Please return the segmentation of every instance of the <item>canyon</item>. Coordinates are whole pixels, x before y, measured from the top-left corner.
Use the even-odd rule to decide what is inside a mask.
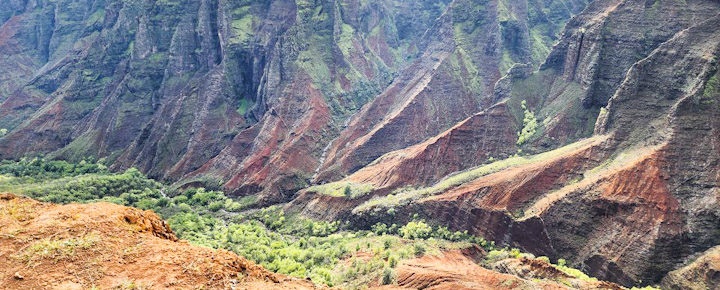
[[[670,289],[717,288],[717,247],[720,241],[720,2],[708,0],[549,0],[287,1],[160,0],[156,1],[84,0],[0,0],[0,129],[0,159],[16,160],[34,156],[78,162],[90,156],[118,172],[133,168],[176,189],[202,187],[224,191],[229,197],[257,199],[256,209],[272,205],[314,220],[347,222],[352,228],[370,230],[375,224],[404,224],[420,219],[555,261],[562,259],[591,276],[625,287],[655,285]],[[447,251],[437,257],[419,257],[398,267],[398,287],[423,288],[438,280],[455,280],[436,289],[449,289],[494,271],[475,265],[469,253]],[[539,268],[560,275],[530,260],[511,267]],[[506,279],[527,283],[534,278],[517,275]],[[464,273],[445,273],[443,268],[468,268]],[[473,287],[499,288],[505,280],[496,283]]]

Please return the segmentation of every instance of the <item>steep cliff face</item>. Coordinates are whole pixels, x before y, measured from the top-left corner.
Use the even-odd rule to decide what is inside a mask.
[[[686,257],[705,250],[718,244],[718,164],[718,105],[717,75],[720,49],[720,36],[715,29],[720,23],[720,17],[716,15],[677,33],[642,60],[633,65],[597,122],[596,136],[586,141],[520,161],[508,169],[492,174],[493,164],[469,171],[465,180],[451,178],[425,190],[402,192],[358,206],[354,211],[356,217],[369,225],[377,221],[403,220],[406,213],[417,213],[440,220],[458,230],[468,230],[501,242],[519,245],[532,252],[570,259],[577,266],[596,276],[631,286],[639,281],[656,282]],[[392,212],[401,216],[392,216],[385,210],[396,207]],[[503,161],[493,166],[497,168],[511,161]]]
[[[417,108],[428,102],[422,101],[426,93],[422,90],[388,90],[354,117],[348,127],[328,147],[327,157],[315,181],[335,180],[346,174],[351,175],[343,181],[357,182],[390,189],[403,186],[426,186],[437,181],[449,173],[487,163],[488,158],[499,159],[506,158],[520,149],[527,153],[535,153],[558,147],[591,135],[601,108],[619,86],[626,72],[634,63],[647,56],[662,43],[670,39],[676,33],[714,15],[717,11],[718,4],[698,0],[687,5],[661,1],[651,5],[640,1],[595,1],[582,13],[569,22],[559,42],[537,72],[527,65],[515,65],[503,79],[481,74],[481,78],[492,79],[491,86],[483,86],[480,101],[474,111],[481,111],[492,104],[503,103],[506,109],[502,117],[495,118],[491,134],[475,134],[466,139],[454,141],[474,156],[456,157],[448,151],[442,162],[412,152],[418,149],[410,146],[443,138],[446,133],[438,129],[446,127],[447,116],[433,119],[422,117],[423,112],[431,111]],[[437,70],[443,82],[453,81],[440,66]],[[454,108],[447,115],[468,117],[459,112],[465,108]],[[535,127],[529,127],[525,118],[529,112],[533,115]],[[443,104],[448,102],[448,91],[439,90]],[[529,129],[521,140],[509,132],[520,132]],[[469,59],[493,59],[492,57],[474,55]],[[433,105],[431,109],[442,112],[444,105]],[[669,12],[672,17],[657,14],[660,10]],[[463,50],[462,41],[457,41],[456,50]],[[474,150],[475,144],[483,144],[483,150]],[[492,43],[487,39],[479,39],[478,43]],[[453,104],[462,102],[451,100]]]
[[[491,105],[495,82],[515,63],[541,64],[566,20],[584,8],[586,1],[420,1],[411,5],[403,1],[252,1],[228,2],[215,0],[142,2],[104,1],[61,3],[40,1],[20,2],[7,0],[4,6],[0,62],[9,72],[0,83],[0,127],[10,131],[0,143],[3,158],[17,158],[40,153],[67,159],[79,159],[87,155],[107,158],[115,169],[136,167],[156,178],[184,185],[220,186],[235,194],[260,194],[272,200],[282,200],[311,181],[335,180],[364,166],[382,154],[422,142]]]
[[[447,11],[427,33],[421,46],[427,48],[422,56],[406,70],[380,95],[349,120],[347,128],[330,144],[324,161],[314,181],[321,182],[336,180],[363,167],[385,153],[417,144],[448,129],[458,122],[492,105],[494,85],[514,63],[539,64],[544,58],[566,19],[584,7],[585,1],[570,1],[568,6],[559,6],[560,2],[508,1],[454,1]]]
[[[13,158],[40,153],[71,159],[89,155],[108,158],[114,168],[138,167],[152,176],[170,181],[199,182],[209,185],[224,184],[226,189],[240,193],[264,193],[274,195],[301,187],[319,164],[323,144],[335,135],[341,122],[386,86],[392,75],[415,57],[414,46],[425,30],[424,23],[432,23],[444,10],[444,1],[423,1],[413,8],[423,12],[417,13],[401,2],[319,1],[249,1],[231,2],[207,0],[146,2],[96,1],[85,3],[26,2],[3,6],[2,51],[0,62],[10,72],[1,83],[0,127],[11,131],[0,143],[3,158]],[[293,159],[282,165],[275,161]]]

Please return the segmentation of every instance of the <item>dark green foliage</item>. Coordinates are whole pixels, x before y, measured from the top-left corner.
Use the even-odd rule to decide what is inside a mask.
[[[383,285],[387,285],[392,284],[395,278],[394,276],[394,272],[392,269],[392,268],[387,267],[383,269],[382,283]]]
[[[93,173],[107,173],[107,168],[100,162],[96,163],[92,162],[82,161],[76,164],[63,161],[47,161],[41,158],[36,158],[30,159],[24,158],[17,162],[5,160],[0,163],[0,174],[26,178],[41,179],[68,177]]]
[[[46,161],[42,159],[0,162],[0,189],[27,195],[40,200],[60,203],[105,201],[154,211],[167,220],[179,237],[195,244],[216,248],[228,249],[262,265],[272,271],[304,278],[309,277],[316,283],[347,288],[359,288],[363,286],[356,281],[379,281],[385,284],[393,284],[396,278],[393,270],[401,260],[428,254],[437,254],[440,248],[467,247],[471,242],[483,246],[490,251],[495,246],[483,239],[459,232],[452,233],[446,227],[434,227],[419,219],[400,227],[396,225],[376,224],[371,231],[353,230],[346,228],[350,223],[317,221],[286,213],[282,209],[274,207],[265,208],[242,215],[237,213],[254,203],[254,197],[235,200],[228,198],[222,192],[196,188],[174,193],[166,192],[166,187],[146,177],[136,169],[129,169],[119,174],[110,173],[100,163],[86,162],[75,164],[59,161]],[[354,257],[356,252],[371,253],[373,258],[367,259]]]
[[[424,255],[426,251],[426,249],[423,245],[419,244],[415,244],[417,245],[414,245],[414,252],[415,256],[420,257]]]

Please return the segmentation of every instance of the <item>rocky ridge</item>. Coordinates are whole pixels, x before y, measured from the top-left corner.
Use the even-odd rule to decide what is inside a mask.
[[[230,252],[194,246],[178,239],[168,225],[154,213],[107,203],[59,205],[41,203],[28,198],[3,193],[0,197],[0,265],[0,281],[4,288],[15,289],[29,288],[40,289],[86,289],[94,287],[107,288],[182,289],[201,287],[216,289],[317,289],[312,283],[268,272],[261,267]]]
[[[698,2],[673,8],[669,24],[662,29],[651,28],[662,20],[651,13],[657,7],[634,1],[596,1],[568,24],[562,38],[538,72],[499,81],[495,97],[516,110],[521,100],[526,100],[540,122],[532,143],[538,148],[593,135],[590,139],[531,157],[517,157],[477,167],[432,180],[398,182],[405,172],[424,172],[417,164],[433,164],[434,159],[424,159],[417,149],[447,137],[448,131],[419,145],[387,154],[344,180],[375,185],[380,189],[356,200],[349,209],[324,212],[314,209],[327,207],[315,197],[311,187],[288,207],[317,218],[346,218],[366,226],[379,222],[401,222],[419,214],[461,231],[465,230],[504,243],[518,246],[530,252],[573,261],[573,265],[595,276],[629,286],[639,283],[657,283],[681,261],[718,244],[717,229],[717,164],[717,83],[718,35],[713,27],[718,25],[718,9],[704,10],[699,7],[717,7],[717,3]],[[653,49],[616,40],[628,31],[608,29],[617,23],[637,22],[638,15],[645,17],[641,25],[653,32]],[[606,40],[617,50],[634,50],[630,61],[618,55],[600,62]],[[622,79],[615,81],[596,71],[607,65],[626,70]],[[463,144],[482,144],[496,137],[480,136]],[[615,86],[608,102],[598,99],[602,91]],[[578,123],[571,119],[595,115],[598,111],[597,123],[592,116]],[[422,188],[391,191],[408,185]],[[454,157],[441,166],[453,166]],[[550,83],[543,89],[537,89],[539,83]],[[674,7],[672,3],[655,3],[662,6]],[[607,107],[593,109],[597,102]]]

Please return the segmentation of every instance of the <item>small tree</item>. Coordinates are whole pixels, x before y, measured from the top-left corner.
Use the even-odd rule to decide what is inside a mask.
[[[9,131],[5,128],[0,128],[0,137],[1,137],[5,136],[8,132]]]
[[[352,195],[352,191],[349,185],[344,186],[343,195],[348,198],[350,198]]]

